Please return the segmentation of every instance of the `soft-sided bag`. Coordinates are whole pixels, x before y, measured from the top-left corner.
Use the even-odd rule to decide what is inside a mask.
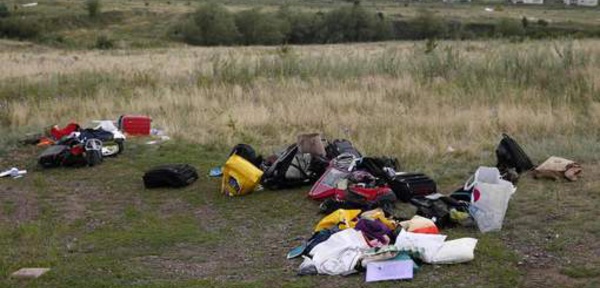
[[[474,251],[478,240],[473,238],[462,238],[458,239],[447,241],[443,244],[435,255],[430,264],[454,264],[468,262],[474,260]]]
[[[496,167],[502,171],[513,168],[519,173],[531,170],[535,167],[532,162],[528,156],[519,145],[516,141],[506,134],[502,134],[502,138],[496,150],[496,154],[498,162]]]
[[[198,179],[198,175],[196,169],[190,165],[186,164],[168,164],[154,167],[146,172],[143,177],[144,184],[146,188],[170,187],[177,188],[186,186],[192,183]]]
[[[313,155],[318,155],[326,158],[326,154],[325,147],[322,141],[324,141],[319,133],[312,133],[310,134],[304,134],[298,135],[297,139],[297,143],[299,148],[299,153],[307,153]]]
[[[467,190],[473,189],[471,203],[469,210],[481,232],[500,231],[503,221],[508,205],[510,198],[516,189],[511,183],[505,180],[501,179],[500,173],[498,169],[494,167],[479,167],[474,176],[469,179],[465,185],[464,189]]]
[[[324,173],[327,168],[328,163],[325,158],[318,155],[312,155],[303,153],[299,153],[299,148],[297,144],[292,144],[286,148],[283,152],[279,154],[274,162],[265,168],[263,168],[264,172],[262,176],[261,183],[264,187],[274,190],[296,187],[314,183]]]
[[[234,154],[227,160],[223,169],[223,174],[222,178],[221,191],[228,196],[238,196],[250,193],[254,190],[263,175],[263,171],[258,168],[248,161],[240,156]]]
[[[65,145],[54,145],[49,147],[41,153],[38,157],[38,162],[42,167],[46,168],[57,167],[61,166],[64,160],[69,153],[69,147]]]

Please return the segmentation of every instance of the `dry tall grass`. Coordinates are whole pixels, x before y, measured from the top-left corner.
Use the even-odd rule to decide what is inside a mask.
[[[322,131],[328,136],[350,138],[366,153],[396,155],[412,163],[423,163],[445,154],[449,145],[457,151],[452,154],[470,158],[484,157],[480,151],[491,151],[501,132],[511,133],[527,144],[534,156],[561,153],[583,160],[587,157],[597,159],[597,141],[600,134],[600,41],[549,41],[515,44],[504,42],[443,42],[431,53],[425,53],[424,43],[395,43],[270,48],[187,48],[107,52],[15,51],[0,52],[0,101],[4,102],[0,117],[5,131],[20,131],[75,120],[83,123],[93,119],[115,119],[126,112],[152,115],[156,126],[166,129],[170,135],[202,144],[230,146],[238,142],[247,142],[264,147],[273,147],[293,141],[297,132]]]

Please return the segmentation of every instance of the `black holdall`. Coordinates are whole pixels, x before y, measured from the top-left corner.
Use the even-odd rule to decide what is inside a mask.
[[[167,187],[178,188],[187,186],[194,182],[198,179],[198,174],[196,170],[193,166],[186,164],[168,164],[166,165],[156,166],[146,172],[143,177],[144,185],[147,188],[152,188]]]

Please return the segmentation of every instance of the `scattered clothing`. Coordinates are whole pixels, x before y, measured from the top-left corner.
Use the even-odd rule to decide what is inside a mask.
[[[351,228],[355,227],[358,221],[358,217],[362,210],[349,210],[339,209],[324,217],[316,226],[314,230],[316,232],[320,231],[324,229],[328,229],[334,226],[338,226],[341,229]]]
[[[361,261],[361,267],[366,268],[369,263],[374,262],[387,260],[396,258],[401,251],[396,246],[392,245],[387,245],[385,246],[372,248],[364,252]]]
[[[369,246],[376,247],[384,246],[389,244],[393,238],[393,234],[391,230],[384,224],[377,220],[360,219],[356,225],[355,229],[362,232],[369,242]]]
[[[314,247],[310,254],[317,270],[319,274],[338,275],[348,275],[356,272],[355,268],[359,262],[364,252],[369,246],[361,232],[354,229],[347,229],[334,234],[326,241]]]
[[[439,231],[437,227],[434,222],[430,219],[416,215],[414,217],[407,221],[400,222],[400,224],[406,231],[411,232],[418,233],[435,234],[439,234]]]

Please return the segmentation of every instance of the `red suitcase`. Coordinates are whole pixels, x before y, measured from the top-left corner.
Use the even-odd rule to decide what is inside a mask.
[[[119,129],[124,132],[130,135],[149,135],[151,130],[151,123],[152,119],[148,116],[136,115],[123,115],[119,118],[118,125]]]

